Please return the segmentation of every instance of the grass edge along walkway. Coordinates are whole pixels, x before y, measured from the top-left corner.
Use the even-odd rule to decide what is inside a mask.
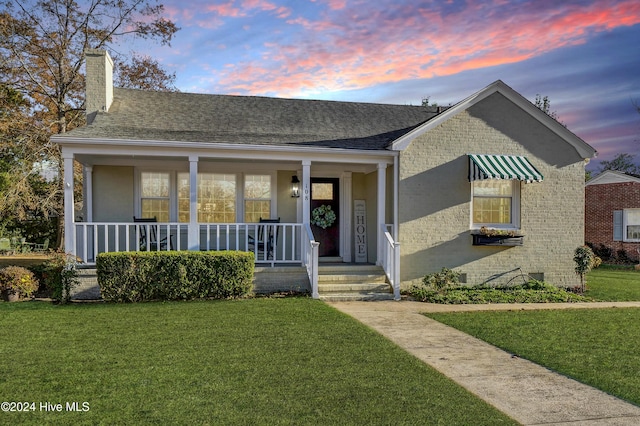
[[[600,309],[557,309],[435,313],[425,313],[428,317],[455,328],[504,350],[632,403],[640,406],[640,376],[636,373],[640,368],[640,354],[636,351],[640,341],[640,303],[627,302],[611,303],[596,303]]]
[[[0,394],[5,401],[32,401],[39,405],[31,412],[0,412],[0,423],[25,424],[152,424],[514,424],[512,420],[368,328],[320,301],[297,298],[131,304],[76,304],[61,306],[34,302],[0,305]],[[90,410],[83,412],[53,412],[40,410],[40,402],[65,404],[72,401],[87,402]]]

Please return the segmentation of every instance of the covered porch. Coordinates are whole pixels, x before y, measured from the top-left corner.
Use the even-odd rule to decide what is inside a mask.
[[[158,146],[122,146],[109,141],[100,146],[83,144],[81,140],[67,139],[63,147],[65,178],[65,249],[87,265],[95,264],[96,255],[106,252],[193,250],[238,250],[254,252],[257,267],[301,265],[307,269],[314,297],[317,297],[318,263],[323,261],[382,265],[390,283],[399,290],[399,246],[393,237],[397,233],[396,216],[396,157],[392,152],[317,150],[311,156],[307,148],[303,154],[291,150],[275,152],[254,147],[222,146],[204,149],[186,149]],[[312,213],[316,206],[334,202],[336,218],[328,227],[334,231],[330,234],[313,223]],[[76,206],[73,172],[74,163],[82,164],[82,203]],[[327,181],[334,184],[329,192],[320,193],[327,189]],[[270,219],[270,223],[261,223],[261,219]]]

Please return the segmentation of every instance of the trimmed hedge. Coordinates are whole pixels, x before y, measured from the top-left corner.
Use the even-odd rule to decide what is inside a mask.
[[[254,253],[235,251],[214,251],[208,252],[172,251],[170,252],[124,252],[99,254],[96,261],[98,282],[104,301],[121,302],[136,302],[156,300],[187,300],[201,298],[230,298],[246,296],[251,292],[254,268]]]

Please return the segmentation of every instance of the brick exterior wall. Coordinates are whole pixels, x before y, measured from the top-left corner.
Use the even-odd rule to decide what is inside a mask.
[[[613,211],[628,208],[640,208],[640,183],[634,182],[625,182],[623,183],[614,183],[589,185],[585,187],[585,241],[597,248],[602,245],[612,250],[615,256],[619,250],[624,250],[629,258],[638,260],[638,254],[636,250],[640,247],[640,243],[632,243],[620,241],[613,241]]]
[[[399,212],[401,255],[401,281],[404,288],[420,281],[425,274],[438,271],[443,267],[453,268],[466,274],[468,284],[505,282],[513,276],[518,266],[528,273],[544,273],[545,281],[562,286],[573,286],[580,283],[574,271],[573,255],[574,249],[584,243],[584,161],[573,148],[558,136],[497,92],[415,139],[400,155]],[[521,183],[521,230],[524,235],[524,245],[515,247],[473,246],[470,230],[471,214],[471,185],[468,179],[468,154],[493,154],[524,155],[545,176],[542,183]]]

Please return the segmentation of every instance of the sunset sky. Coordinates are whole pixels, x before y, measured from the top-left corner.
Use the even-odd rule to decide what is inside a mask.
[[[551,108],[570,129],[599,151],[598,159],[588,167],[595,170],[600,160],[609,160],[621,152],[634,154],[640,164],[640,115],[634,107],[633,100],[640,102],[640,0],[504,0],[482,1],[360,0],[162,0],[167,14],[180,28],[170,48],[141,43],[136,48],[139,53],[152,55],[168,70],[176,73],[178,89],[185,92],[254,95],[420,105],[423,96],[440,105],[454,104],[499,78],[533,102],[538,93],[550,98]]]

